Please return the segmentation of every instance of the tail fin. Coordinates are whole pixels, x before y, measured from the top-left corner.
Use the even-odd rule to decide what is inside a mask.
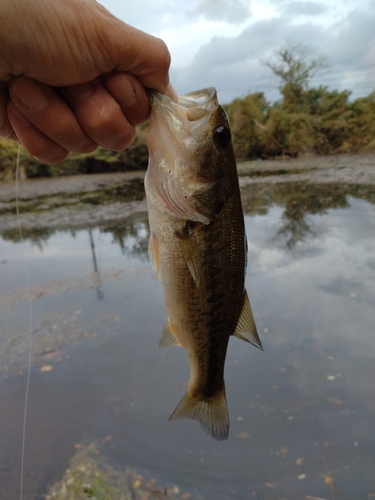
[[[197,420],[200,424],[203,430],[217,440],[224,440],[228,438],[229,426],[229,418],[225,393],[225,387],[217,395],[205,400],[200,400],[186,393],[171,416],[169,420],[174,420],[182,418],[191,418]]]

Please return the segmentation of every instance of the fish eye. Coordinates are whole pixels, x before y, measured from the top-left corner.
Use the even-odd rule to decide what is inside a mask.
[[[231,134],[230,129],[224,126],[220,126],[215,129],[214,134],[214,138],[216,142],[217,143],[221,146],[225,147],[226,146],[230,143],[231,139]]]

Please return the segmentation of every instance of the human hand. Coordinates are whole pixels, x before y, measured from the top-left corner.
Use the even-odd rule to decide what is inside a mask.
[[[43,162],[57,163],[65,159],[70,151],[84,153],[94,151],[99,145],[109,149],[122,150],[133,142],[135,135],[135,126],[147,121],[150,113],[150,107],[145,88],[154,88],[175,99],[176,95],[169,83],[168,72],[170,61],[170,55],[163,41],[142,32],[122,22],[93,0],[0,0],[0,136],[18,140],[34,157]]]

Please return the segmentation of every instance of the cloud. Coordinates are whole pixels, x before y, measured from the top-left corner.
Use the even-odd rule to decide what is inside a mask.
[[[309,46],[309,42],[323,36],[322,29],[314,25],[292,25],[288,23],[281,23],[279,18],[260,20],[252,24],[236,37],[216,37],[200,48],[191,64],[187,67],[171,73],[177,89],[181,85],[186,92],[189,84],[194,88],[209,85],[216,86],[226,102],[240,95],[255,91],[264,91],[273,101],[278,97],[278,84],[271,71],[262,62],[271,58],[275,49],[285,45],[285,41],[292,43],[303,39]]]
[[[374,62],[373,58],[369,59],[368,56],[375,44],[375,32],[374,28],[375,20],[375,8],[371,12],[367,12],[352,10],[345,18],[340,20],[332,26],[332,36],[330,37],[329,44],[326,48],[328,52],[337,64],[350,65],[356,66],[367,63]]]
[[[265,67],[262,62],[271,58],[276,50],[285,45],[301,45],[311,47],[314,57],[325,56],[331,67],[330,71],[313,79],[312,83],[315,87],[321,84],[326,85],[331,89],[344,90],[353,90],[353,97],[368,95],[374,88],[375,82],[374,75],[375,45],[375,8],[367,11],[359,9],[348,12],[345,16],[330,23],[320,24],[306,20],[297,24],[290,16],[283,15],[253,22],[238,35],[230,37],[220,36],[213,37],[209,42],[200,47],[190,65],[184,68],[172,70],[172,78],[178,90],[189,91],[209,85],[216,86],[222,99],[227,102],[250,91],[264,91],[268,99],[272,101],[280,97],[277,90],[278,83],[270,69]],[[372,65],[361,73],[357,68],[363,65]],[[301,2],[305,7],[307,2]]]
[[[328,8],[322,5],[322,4],[311,1],[292,1],[284,5],[286,6],[282,8],[282,13],[285,15],[291,15],[298,16],[296,15],[314,16],[318,16],[324,13]]]
[[[224,21],[230,23],[239,24],[243,23],[245,19],[249,18],[250,12],[247,2],[240,0],[197,0],[195,9],[191,13],[204,15],[209,20],[215,20]]]
[[[269,68],[265,67],[261,62],[272,58],[276,50],[286,46],[301,45],[311,47],[314,57],[325,56],[330,64],[330,70],[311,79],[312,86],[326,85],[331,90],[352,90],[352,98],[368,95],[375,87],[374,67],[375,55],[375,3],[371,0],[300,0],[194,0],[188,4],[182,0],[139,0],[135,3],[128,0],[100,0],[114,13],[129,23],[164,39],[170,48],[172,56],[171,79],[179,92],[188,92],[211,84],[218,88],[220,98],[224,103],[253,91],[263,91],[271,102],[279,98],[278,82]]]

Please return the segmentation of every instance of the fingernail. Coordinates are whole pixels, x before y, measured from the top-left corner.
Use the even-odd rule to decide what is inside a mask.
[[[48,104],[48,98],[42,86],[38,83],[28,79],[24,77],[20,77],[13,80],[10,84],[10,95],[13,101],[17,101],[30,111],[33,112],[43,110]]]

